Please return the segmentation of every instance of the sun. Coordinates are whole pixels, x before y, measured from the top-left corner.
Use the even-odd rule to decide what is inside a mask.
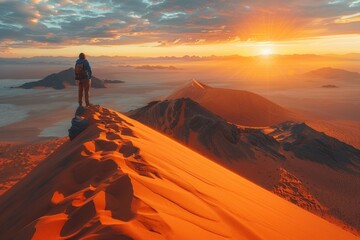
[[[260,50],[260,54],[263,56],[268,56],[273,54],[274,52],[272,48],[266,47],[261,49]]]

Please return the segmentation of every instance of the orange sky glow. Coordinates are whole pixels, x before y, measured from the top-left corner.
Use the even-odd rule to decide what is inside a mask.
[[[360,48],[360,37],[356,35],[339,35],[335,36],[317,37],[299,40],[293,40],[273,42],[260,42],[250,41],[246,42],[236,41],[225,43],[186,45],[160,46],[156,43],[120,45],[107,45],[103,46],[93,45],[81,45],[63,46],[56,48],[36,48],[20,48],[12,49],[8,52],[4,53],[3,56],[10,57],[53,56],[72,56],[76,53],[81,52],[87,52],[94,56],[135,56],[144,57],[197,55],[199,56],[220,55],[232,55],[234,54],[246,56],[266,55],[277,54],[285,55],[292,54],[343,54],[355,52]]]

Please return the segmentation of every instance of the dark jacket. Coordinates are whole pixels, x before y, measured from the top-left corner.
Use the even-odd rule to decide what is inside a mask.
[[[76,62],[75,66],[76,68],[76,64],[80,64],[83,63],[84,68],[87,73],[88,77],[87,79],[91,79],[92,75],[92,71],[89,63],[87,60],[88,59],[78,59]]]

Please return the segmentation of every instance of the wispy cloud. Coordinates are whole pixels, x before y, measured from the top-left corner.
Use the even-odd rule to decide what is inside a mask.
[[[341,18],[335,20],[335,23],[347,23],[356,22],[360,22],[360,12],[355,14],[339,17]]]

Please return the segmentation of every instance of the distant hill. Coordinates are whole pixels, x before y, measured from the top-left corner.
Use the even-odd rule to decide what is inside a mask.
[[[359,196],[354,196],[354,189],[360,189],[360,183],[358,179],[360,175],[360,150],[353,147],[315,130],[303,123],[297,123],[289,121],[271,127],[261,128],[237,126],[223,119],[189,98],[150,102],[147,106],[128,112],[129,116],[145,124],[170,136],[240,175],[296,204],[321,216],[335,217],[359,230],[358,213],[360,213]],[[233,104],[229,104],[228,109],[232,109]]]
[[[26,83],[18,87],[21,88],[28,89],[40,87],[46,87],[53,88],[58,90],[66,88],[68,86],[74,86],[76,85],[75,81],[75,77],[74,68],[70,68],[68,69],[57,73],[51,74],[47,76],[41,80],[33,82]],[[91,87],[94,88],[106,88],[105,82],[98,78],[94,76],[92,76],[91,81]],[[107,80],[108,82],[106,83],[116,83],[111,81],[116,81],[117,84],[119,80]]]
[[[184,87],[172,93],[167,99],[190,98],[209,110],[214,113],[220,116],[224,119],[235,124],[250,126],[269,126],[289,120],[296,120],[295,114],[284,108],[259,95],[254,93],[242,90],[236,90],[211,87],[194,80]]]
[[[328,67],[324,67],[326,68],[322,68],[311,71],[304,74],[306,77],[315,78],[319,78],[333,80],[355,80],[360,82],[360,73],[356,72],[353,72],[341,69],[334,68]]]

